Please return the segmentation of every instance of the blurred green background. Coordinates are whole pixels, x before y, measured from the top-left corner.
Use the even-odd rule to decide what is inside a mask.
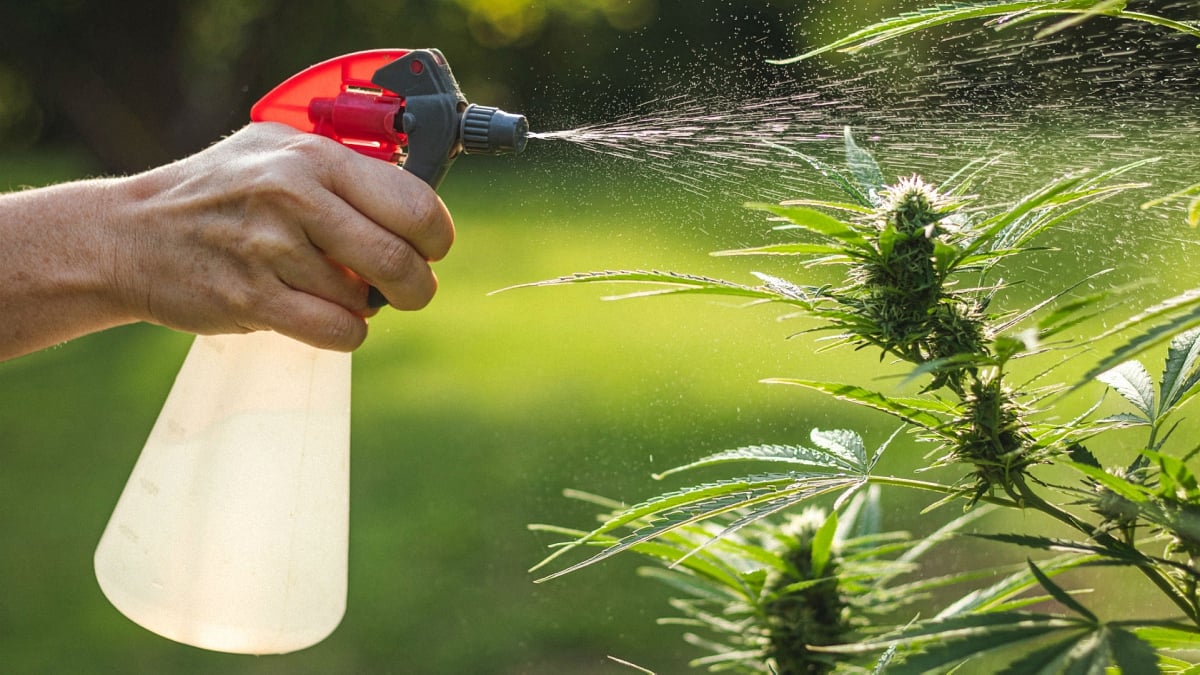
[[[443,286],[432,306],[416,314],[386,312],[372,322],[371,336],[355,357],[349,609],[343,625],[324,643],[294,655],[255,658],[214,654],[171,643],[130,624],[105,602],[91,575],[91,553],[191,339],[152,326],[126,326],[0,365],[0,673],[595,673],[630,672],[605,658],[609,654],[665,673],[682,672],[690,650],[653,620],[667,612],[664,590],[631,574],[638,561],[619,559],[549,584],[533,585],[527,570],[551,542],[524,529],[530,521],[584,526],[591,512],[560,497],[563,488],[578,488],[633,502],[668,488],[648,474],[713,451],[753,442],[803,442],[810,427],[856,427],[874,444],[891,433],[890,423],[800,392],[757,384],[765,376],[869,381],[890,370],[870,355],[845,351],[815,355],[811,338],[786,339],[809,324],[777,321],[778,310],[696,298],[601,302],[610,289],[583,287],[489,292],[516,284],[592,269],[669,269],[750,282],[749,269],[796,277],[788,261],[709,257],[707,252],[768,242],[767,224],[739,207],[756,189],[812,192],[811,182],[782,186],[773,172],[735,187],[712,180],[688,192],[660,172],[535,143],[522,158],[461,160],[441,191],[460,233],[452,255],[436,267]],[[828,80],[821,63],[782,71],[763,67],[763,59],[788,55],[912,3],[670,0],[363,0],[335,3],[208,0],[106,4],[64,1],[0,4],[0,190],[145,168],[192,152],[242,124],[252,101],[307,64],[350,51],[387,46],[442,48],[469,98],[529,114],[535,131],[609,119],[667,91],[745,99],[782,78]],[[1141,282],[1137,297],[1151,301],[1196,284],[1193,234],[1167,209],[1131,220],[1135,199],[1101,210],[1087,237],[1062,236],[1067,256],[1048,254],[1013,302],[1047,292],[1111,263],[1120,266],[1114,279]],[[1039,161],[1012,159],[995,188],[1011,196],[1060,168],[1152,152],[1169,157],[1152,178],[1170,186],[1196,177],[1194,133],[1155,135],[1141,145],[1106,137],[1103,119],[1033,120],[988,150],[1038,151]],[[936,130],[909,129],[876,148],[885,167],[949,174],[959,158],[911,149],[938,139]],[[1147,128],[1198,123],[1159,99],[1154,110],[1137,109]],[[918,464],[922,448],[911,449],[895,469]],[[977,560],[991,552],[958,551],[950,560]],[[812,149],[836,159],[836,141]],[[914,518],[890,526],[932,529]]]

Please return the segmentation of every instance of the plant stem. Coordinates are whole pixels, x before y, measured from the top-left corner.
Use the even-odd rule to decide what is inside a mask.
[[[1024,480],[1018,480],[1014,483],[1025,505],[1041,512],[1092,538],[1098,543],[1112,550],[1140,555],[1140,551],[1134,547],[1118,540],[1094,527],[1059,507],[1048,502],[1030,488]],[[1200,615],[1195,607],[1160,569],[1151,565],[1137,564],[1137,568],[1181,609],[1194,624],[1200,627]]]
[[[1022,480],[1017,480],[1016,486],[1025,506],[1039,511],[1094,539],[1097,543],[1115,550],[1137,554],[1137,549],[1102,532],[1068,512],[1046,501],[1036,493]],[[1200,627],[1200,616],[1196,609],[1171,581],[1158,569],[1149,565],[1136,565],[1156,586],[1176,604],[1193,623]],[[872,483],[929,491],[948,495],[960,493],[959,489],[938,483],[888,476],[869,476],[867,480]],[[1022,504],[1007,499],[984,494],[979,501],[1020,509]]]
[[[1122,11],[1114,15],[1122,18],[1144,22],[1169,28],[1177,31],[1195,36],[1200,38],[1200,29],[1194,27],[1185,23],[1154,15],[1136,12]]]
[[[935,492],[948,495],[963,494],[961,488],[931,482],[888,476],[877,476],[873,475],[867,477],[867,482],[872,483],[902,487]],[[1017,503],[1009,499],[989,495],[985,495],[976,500],[1007,507],[1020,508]]]

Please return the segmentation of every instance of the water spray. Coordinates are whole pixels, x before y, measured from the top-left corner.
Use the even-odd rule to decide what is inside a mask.
[[[338,627],[347,603],[351,355],[316,349],[269,331],[244,335],[197,336],[103,534],[95,553],[95,572],[102,591],[117,609],[142,627],[176,641],[211,650],[252,654],[287,653],[316,644]],[[251,109],[253,122],[282,122],[302,131],[325,135],[363,154],[401,165],[436,189],[459,154],[497,155],[523,152],[529,131],[525,117],[466,102],[443,55],[437,49],[360,51],[317,64],[280,84]],[[387,304],[381,293],[372,288],[371,305]]]

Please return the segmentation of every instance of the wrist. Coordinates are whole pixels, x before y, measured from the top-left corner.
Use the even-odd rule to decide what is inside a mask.
[[[139,282],[136,266],[136,254],[141,206],[133,193],[136,177],[96,179],[87,183],[94,218],[88,221],[91,230],[86,236],[93,248],[93,269],[96,275],[90,292],[98,306],[104,307],[115,323],[131,323],[145,318],[139,306],[145,304],[137,299],[144,296],[144,285]]]
[[[157,270],[150,269],[149,261],[156,246],[157,232],[163,216],[154,211],[169,183],[162,177],[165,167],[132,176],[100,180],[100,222],[101,238],[96,244],[106,251],[105,262],[101,268],[105,277],[103,292],[105,299],[126,322],[143,321],[156,322],[150,302]]]

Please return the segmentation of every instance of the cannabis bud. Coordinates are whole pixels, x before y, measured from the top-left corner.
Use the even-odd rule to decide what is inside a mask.
[[[1021,497],[1012,493],[1012,486],[1025,469],[1038,461],[1032,450],[1034,440],[1022,423],[1026,413],[998,377],[974,379],[963,402],[964,413],[954,426],[956,440],[953,450],[954,459],[975,465],[976,498],[983,495],[994,485],[999,485],[1019,502]]]
[[[982,308],[974,298],[949,287],[947,283],[951,267],[945,257],[958,250],[953,247],[964,238],[961,228],[953,217],[954,205],[931,185],[913,175],[881,190],[878,207],[862,222],[866,237],[872,244],[873,253],[851,267],[850,276],[854,283],[840,299],[859,317],[850,328],[858,338],[916,364],[963,354],[978,354],[984,347],[984,318]],[[961,394],[960,379],[939,372],[930,389],[946,386]]]
[[[843,642],[849,629],[848,608],[838,584],[839,566],[834,553],[818,574],[813,562],[813,540],[822,519],[803,518],[794,520],[794,543],[782,556],[789,565],[789,571],[776,577],[770,588],[780,594],[767,604],[769,643],[767,653],[773,660],[780,675],[817,675],[832,672],[837,664],[830,656],[808,649],[809,645],[828,645]],[[790,591],[785,589],[801,582],[817,580],[821,582]]]

